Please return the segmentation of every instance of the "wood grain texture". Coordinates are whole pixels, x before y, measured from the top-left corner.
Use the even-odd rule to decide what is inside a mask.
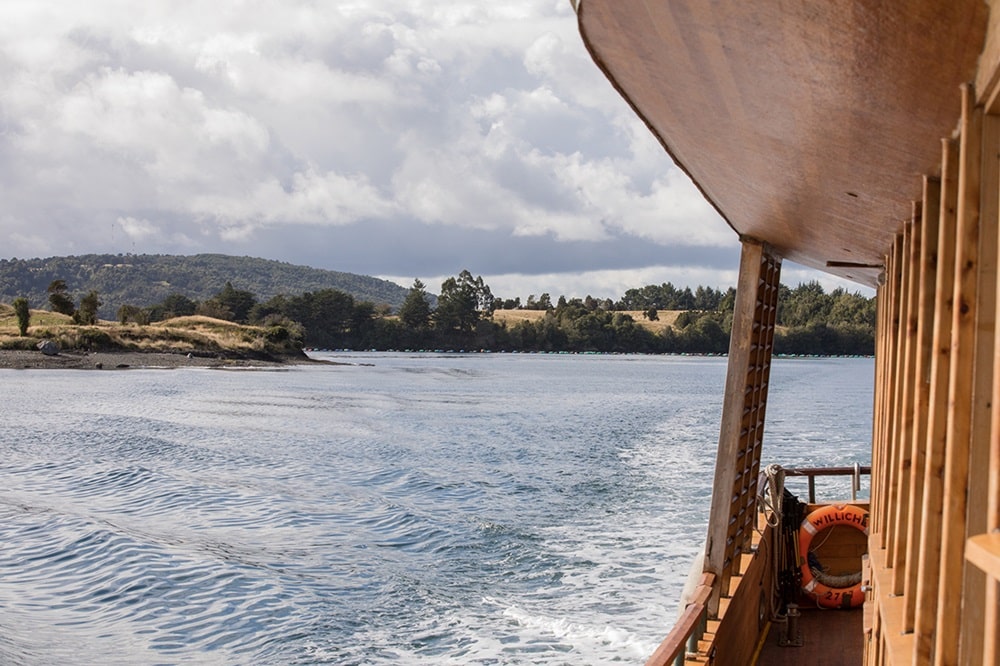
[[[951,134],[960,111],[954,90],[974,78],[986,31],[988,8],[982,0],[903,0],[886,4],[862,0],[830,0],[820,3],[793,3],[770,0],[748,3],[696,0],[583,0],[578,16],[581,32],[592,57],[669,152],[738,233],[772,244],[784,258],[868,284],[875,284],[887,248],[921,192],[921,175],[936,173],[939,156],[932,141]],[[855,266],[828,266],[828,262],[851,263]]]

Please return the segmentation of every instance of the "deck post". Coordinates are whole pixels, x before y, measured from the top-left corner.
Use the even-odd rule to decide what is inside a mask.
[[[763,243],[743,238],[740,268],[729,352],[727,374],[706,550],[705,571],[715,575],[716,582],[708,603],[709,618],[718,618],[721,597],[728,594],[731,579],[739,565],[740,554],[748,549],[756,515],[756,494],[772,349],[781,261]]]

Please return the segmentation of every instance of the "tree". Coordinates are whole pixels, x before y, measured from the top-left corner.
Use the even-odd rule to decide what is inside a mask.
[[[644,312],[645,317],[650,321],[657,321],[659,320],[657,308],[652,307]]]
[[[777,320],[778,325],[793,326],[807,326],[829,322],[831,299],[826,294],[818,281],[811,281],[800,285],[789,292],[785,301],[780,300],[782,295],[779,289]]]
[[[81,299],[80,306],[73,316],[76,323],[83,325],[91,325],[96,324],[98,319],[97,314],[102,303],[99,299],[97,290],[91,290],[88,294]]]
[[[230,312],[232,320],[241,323],[247,323],[250,311],[257,302],[256,296],[252,293],[248,291],[235,289],[231,283],[227,281],[223,289],[211,299],[217,302],[219,306]]]
[[[194,315],[198,307],[198,303],[185,295],[178,293],[173,293],[165,298],[159,307],[162,309],[162,318],[166,319],[176,317]]]
[[[19,332],[20,336],[26,336],[30,320],[30,312],[29,303],[27,299],[23,297],[17,297],[12,303],[18,322]]]
[[[474,331],[481,316],[492,314],[493,297],[491,292],[480,276],[474,278],[468,270],[463,270],[457,278],[449,278],[442,283],[441,292],[438,298],[438,304],[434,317],[436,327],[443,330],[454,330],[467,333]]]
[[[67,287],[65,281],[61,279],[57,279],[50,283],[47,289],[49,303],[52,311],[58,313],[71,316],[75,313],[76,309],[74,304],[67,294]]]
[[[399,317],[405,326],[413,330],[418,330],[426,328],[430,322],[431,312],[431,307],[424,285],[419,279],[415,279],[411,288],[399,311]]]
[[[131,321],[140,325],[144,325],[149,323],[149,318],[147,312],[137,306],[127,304],[120,306],[117,312],[117,318],[120,323],[124,325]]]
[[[203,302],[198,305],[195,314],[202,316],[229,321],[235,321],[231,310],[223,305],[214,297]]]

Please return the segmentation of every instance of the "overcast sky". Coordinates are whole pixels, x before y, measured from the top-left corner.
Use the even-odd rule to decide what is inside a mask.
[[[198,2],[183,0],[4,0],[0,5],[0,227],[3,258],[98,253],[222,253],[253,256],[392,279],[407,287],[418,277],[435,293],[443,279],[468,269],[504,298],[530,295],[618,297],[629,288],[671,281],[677,286],[734,286],[739,251],[736,236],[701,197],[600,73],[583,48],[568,0],[485,2],[481,0],[261,0]],[[818,275],[786,266],[782,281],[793,286]]]

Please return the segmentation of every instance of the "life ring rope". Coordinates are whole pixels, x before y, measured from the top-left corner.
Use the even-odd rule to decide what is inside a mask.
[[[799,531],[799,562],[802,575],[802,589],[810,596],[814,598],[820,606],[830,608],[851,608],[859,606],[864,602],[864,592],[861,586],[861,576],[859,572],[842,576],[830,576],[814,570],[809,563],[809,553],[813,538],[822,531],[840,525],[853,527],[867,535],[868,512],[856,505],[825,505],[808,514],[802,522]]]

